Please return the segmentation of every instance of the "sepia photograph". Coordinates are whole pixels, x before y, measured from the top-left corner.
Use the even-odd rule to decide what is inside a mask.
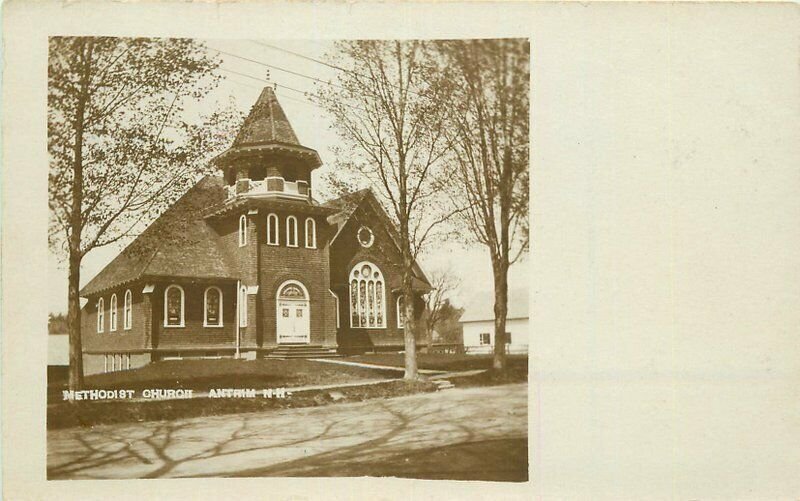
[[[54,36],[48,39],[47,120],[49,218],[47,414],[47,476],[48,480],[202,477],[375,477],[516,482],[528,481],[528,309],[530,44],[523,38],[431,40],[243,40]]]
[[[777,501],[800,498],[800,232],[800,85],[798,4],[754,2],[632,2],[239,0],[207,1],[6,0],[2,8],[2,187],[0,253],[2,499],[11,501],[261,499],[286,501],[419,500]]]

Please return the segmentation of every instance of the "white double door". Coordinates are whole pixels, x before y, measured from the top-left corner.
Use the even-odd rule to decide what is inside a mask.
[[[277,327],[278,343],[310,343],[310,310],[308,300],[297,300],[279,299],[277,302]]]

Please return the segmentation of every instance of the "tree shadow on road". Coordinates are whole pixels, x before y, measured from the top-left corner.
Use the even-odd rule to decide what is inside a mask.
[[[385,401],[372,404],[370,414],[307,413],[307,426],[287,426],[262,414],[239,414],[205,420],[191,420],[180,422],[143,423],[136,427],[99,427],[92,430],[75,430],[71,435],[83,450],[69,450],[65,462],[48,467],[48,479],[79,478],[161,478],[165,477],[366,476],[387,476],[473,480],[525,481],[527,477],[527,439],[518,435],[512,438],[487,436],[486,428],[480,420],[464,419],[456,421],[439,406],[411,400],[401,404]],[[58,445],[65,452],[66,446]]]

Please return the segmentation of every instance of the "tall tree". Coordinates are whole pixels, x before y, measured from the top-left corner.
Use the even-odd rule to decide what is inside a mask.
[[[80,389],[83,385],[79,290],[81,261],[91,250],[132,236],[186,190],[204,167],[204,161],[220,140],[217,125],[225,122],[224,114],[216,113],[204,119],[187,121],[184,106],[203,97],[218,81],[211,73],[220,63],[208,55],[203,45],[187,39],[160,39],[97,37],[52,37],[49,43],[48,78],[48,122],[50,233],[50,246],[68,261],[68,307],[67,318],[70,346],[69,388]]]
[[[348,174],[367,183],[376,190],[388,213],[397,226],[403,275],[405,367],[405,379],[417,378],[415,330],[416,325],[412,283],[414,263],[439,224],[448,218],[438,210],[437,189],[433,180],[448,147],[444,127],[448,104],[445,94],[448,86],[435,82],[432,75],[436,67],[425,44],[418,41],[348,41],[336,43],[335,54],[329,55],[329,63],[339,70],[338,79],[317,97],[333,118],[334,126],[344,145],[339,151],[337,175]]]
[[[429,352],[433,343],[433,332],[442,322],[450,312],[452,307],[449,303],[449,295],[458,288],[460,282],[450,269],[444,269],[431,272],[429,278],[433,289],[425,296],[426,310],[422,318],[424,323],[426,340]]]
[[[495,339],[493,367],[499,370],[505,369],[506,320],[508,308],[508,273],[510,266],[522,257],[529,249],[529,82],[530,74],[528,41],[521,39],[444,41],[435,43],[443,63],[437,78],[451,83],[453,87],[448,133],[452,134],[453,182],[445,183],[456,203],[468,209],[458,214],[458,221],[469,230],[467,234],[488,248],[493,273],[494,291]]]

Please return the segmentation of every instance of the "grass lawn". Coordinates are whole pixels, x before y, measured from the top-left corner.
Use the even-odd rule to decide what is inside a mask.
[[[485,386],[523,382],[527,382],[528,376],[528,355],[510,355],[507,358],[508,365],[506,373],[498,373],[492,370],[492,355],[440,354],[431,354],[419,353],[417,359],[419,368],[424,369],[451,371],[463,371],[483,369],[488,369],[483,373],[471,376],[453,378],[449,380],[457,387],[464,387]],[[348,357],[347,360],[373,364],[400,367],[404,365],[404,355],[400,353],[382,353]]]
[[[492,355],[440,354],[418,353],[417,357],[418,367],[424,369],[451,371],[462,371],[480,369],[490,369],[492,365]],[[349,357],[345,360],[399,367],[404,367],[404,353],[377,353]],[[519,368],[524,367],[527,372],[528,360],[528,355],[507,355],[509,368]]]
[[[85,389],[131,389],[139,393],[146,388],[181,389],[192,389],[198,391],[207,391],[213,388],[271,388],[346,383],[385,378],[398,378],[398,373],[394,371],[384,371],[298,359],[279,360],[263,359],[250,361],[227,359],[207,359],[203,360],[175,360],[152,363],[137,369],[87,376],[85,380]],[[67,388],[66,372],[55,373],[48,371],[48,402],[62,401],[61,391]]]
[[[376,398],[384,398],[436,391],[436,386],[429,382],[389,381],[375,384],[342,388],[334,391],[320,390],[297,393],[282,399],[274,398],[231,398],[219,399],[197,398],[178,400],[148,401],[84,401],[71,403],[62,401],[47,406],[47,429],[57,429],[75,427],[89,427],[102,424],[129,423],[178,419],[249,412],[260,412],[275,409],[309,407],[348,402],[355,402]]]

